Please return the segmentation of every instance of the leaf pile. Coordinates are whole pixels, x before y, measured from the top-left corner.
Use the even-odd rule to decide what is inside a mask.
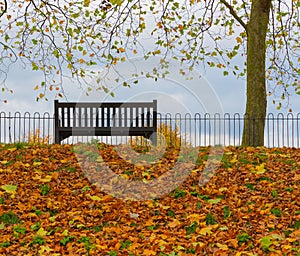
[[[199,186],[199,180],[207,160],[209,148],[199,148],[197,160],[190,172],[189,177],[178,187],[163,197],[145,201],[121,200],[105,193],[93,183],[93,175],[101,175],[101,168],[96,172],[89,172],[90,178],[80,167],[73,146],[67,145],[29,145],[20,143],[12,145],[0,145],[0,255],[7,255],[186,255],[300,255],[300,149],[278,148],[226,147],[221,163],[216,172],[205,185]],[[140,180],[146,183],[162,175],[181,158],[177,151],[167,150],[159,159],[146,160],[148,164],[136,165],[132,159],[132,155],[122,158],[113,146],[100,144],[97,152],[87,151],[84,145],[80,145],[79,153],[88,156],[93,163],[106,163],[115,174],[129,180]]]

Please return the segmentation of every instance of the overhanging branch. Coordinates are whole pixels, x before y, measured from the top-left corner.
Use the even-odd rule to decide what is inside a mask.
[[[234,6],[232,6],[225,0],[220,0],[221,4],[222,3],[229,9],[230,13],[234,18],[236,20],[240,23],[247,33],[247,24],[242,20],[240,16],[238,16],[233,7]]]
[[[1,13],[0,15],[0,19],[7,11],[7,0],[4,0],[4,8]]]

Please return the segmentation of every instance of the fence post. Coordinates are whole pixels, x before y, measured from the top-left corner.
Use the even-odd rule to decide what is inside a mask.
[[[154,134],[153,132],[151,138],[152,144],[156,146],[157,144],[157,125],[158,127],[157,122],[157,100],[153,100],[153,124]]]
[[[59,115],[58,104],[58,100],[55,100],[54,103],[54,140],[55,144],[60,144],[59,131],[58,126],[59,128]]]

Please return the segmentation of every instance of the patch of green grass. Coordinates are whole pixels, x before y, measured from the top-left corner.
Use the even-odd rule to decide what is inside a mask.
[[[15,161],[10,160],[8,161],[4,164],[2,164],[6,167],[7,167],[15,163]]]
[[[132,242],[128,239],[125,241],[121,241],[121,245],[120,249],[122,250],[127,248],[131,246],[132,244]]]
[[[29,143],[25,142],[16,142],[18,143],[14,143],[12,146],[16,148],[18,149],[16,150],[24,149],[22,148],[27,148],[29,145]]]
[[[281,210],[277,208],[274,208],[270,210],[271,213],[277,217],[281,217],[282,215],[282,211]]]
[[[272,189],[271,194],[274,198],[278,198],[278,194],[276,190],[274,189]]]
[[[197,202],[196,205],[196,209],[198,209],[198,210],[202,208],[202,203],[201,202]]]
[[[33,209],[32,209],[37,216],[41,216],[41,215],[46,213],[42,211],[38,209],[37,210],[34,206]]]
[[[179,162],[194,161],[196,158],[196,165],[199,158],[198,157],[198,151],[196,150],[192,150],[190,151],[185,152],[178,157],[177,161]]]
[[[124,173],[125,175],[130,176],[133,174],[132,170],[131,169],[129,170],[125,170]]]
[[[300,220],[295,220],[293,224],[292,223],[292,228],[296,229],[300,229]]]
[[[167,213],[168,216],[174,218],[175,216],[175,212],[171,210],[170,209]]]
[[[251,201],[247,201],[245,205],[248,206],[254,203]]]
[[[159,216],[160,215],[160,211],[158,210],[154,210],[154,215]]]
[[[130,227],[137,227],[139,225],[137,223],[133,222],[131,222],[130,225]]]
[[[49,185],[47,184],[43,184],[45,185],[40,186],[41,194],[42,196],[46,196],[50,191],[51,189]]]
[[[193,222],[192,224],[186,227],[185,226],[186,232],[186,234],[189,235],[196,232],[197,227],[197,225],[198,227],[197,222]]]
[[[234,164],[232,161],[231,163],[232,157],[227,155],[223,155],[223,157],[221,161],[223,167],[227,169],[228,168],[232,168]]]
[[[186,253],[191,254],[196,254],[196,252],[195,248],[188,248],[186,251]]]
[[[269,251],[270,246],[274,243],[272,242],[270,237],[268,236],[264,236],[266,237],[262,237],[260,240],[261,245],[261,249],[266,253],[270,252]]]
[[[40,229],[41,225],[40,221],[36,223],[31,225],[30,228],[31,230],[36,231]]]
[[[155,230],[159,228],[159,225],[150,225],[152,226],[147,226],[146,229],[149,230]]]
[[[291,229],[286,229],[288,230],[283,230],[283,232],[286,238],[290,236],[289,235],[294,231]]]
[[[65,246],[67,243],[72,241],[75,237],[76,236],[67,236],[63,237],[60,241],[60,244]]]
[[[237,236],[236,238],[237,238],[239,245],[242,245],[240,244],[245,243],[252,239],[253,238],[246,233],[242,233],[242,234]]]
[[[86,186],[81,189],[82,193],[86,192],[87,191],[91,190],[90,186]]]
[[[94,162],[96,161],[99,155],[98,151],[97,153],[92,151],[86,151],[82,153],[84,154],[84,155],[88,157],[89,161]]]
[[[68,167],[67,170],[69,172],[74,173],[78,171],[75,167]]]
[[[198,196],[198,192],[196,190],[194,191],[190,191],[190,195],[194,196]]]
[[[264,162],[268,159],[268,155],[263,153],[256,153],[252,156],[254,157],[258,159],[259,159],[260,163]]]
[[[58,210],[48,209],[48,211],[50,215],[50,217],[54,217],[58,212]]]
[[[23,158],[22,155],[16,155],[15,158],[17,161],[22,161]]]
[[[0,216],[0,220],[5,224],[15,224],[19,223],[19,219],[17,215],[14,212],[10,211],[6,213],[4,213]]]
[[[42,161],[38,158],[37,158],[33,159],[34,164],[35,163],[38,163]]]
[[[92,249],[95,249],[96,248],[94,244],[91,242],[89,237],[85,236],[81,236],[77,241],[77,243],[83,243],[84,245],[84,247],[88,253],[89,255],[89,251]]]
[[[224,217],[223,215],[224,220],[228,219],[231,215],[232,213],[229,208],[229,206],[225,206],[224,208],[223,206]]]
[[[46,242],[44,237],[40,236],[37,236],[33,237],[33,238],[29,245],[33,245],[35,244],[42,245],[46,243],[44,242]]]
[[[187,191],[181,190],[178,188],[176,188],[171,194],[175,197],[173,198],[177,198],[175,199],[185,197],[187,193],[185,192]]]
[[[198,198],[202,199],[206,201],[210,199],[210,196],[208,195],[202,195],[198,194]]]
[[[245,185],[248,189],[253,190],[255,190],[255,186],[251,183],[246,183]]]
[[[19,225],[15,226],[14,226],[13,230],[15,230],[13,231],[19,234],[25,234],[26,232],[26,228]]]
[[[240,158],[239,160],[238,158],[238,162],[239,162],[243,164],[249,164],[250,163],[248,159],[244,158]]]
[[[9,241],[5,241],[5,242],[0,243],[0,248],[5,247],[6,248],[10,246],[10,242]]]
[[[285,190],[291,193],[294,191],[294,187],[289,187],[285,188]]]
[[[99,226],[94,226],[89,229],[96,231],[97,232],[99,232],[103,230],[103,226],[101,226],[97,225]]]
[[[213,225],[217,223],[217,222],[211,212],[210,212],[206,215],[205,222],[206,220],[206,225]]]
[[[285,159],[283,162],[283,163],[288,165],[292,165],[296,163],[296,160],[294,159]]]
[[[264,181],[273,182],[273,180],[271,178],[263,176],[263,177],[258,178],[257,181]]]
[[[5,202],[5,200],[2,196],[0,199],[0,204],[4,204]]]

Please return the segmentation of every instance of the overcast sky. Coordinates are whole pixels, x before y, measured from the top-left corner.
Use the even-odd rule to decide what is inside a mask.
[[[118,66],[118,70],[121,74],[123,78],[117,84],[113,79],[117,75],[110,73],[112,87],[115,95],[114,99],[103,92],[98,93],[94,92],[87,97],[78,83],[73,83],[68,80],[64,80],[64,88],[67,99],[59,99],[61,101],[151,101],[157,98],[159,112],[165,113],[167,112],[174,113],[178,112],[183,113],[231,113],[229,114],[238,113],[243,114],[245,110],[246,90],[246,85],[245,80],[230,76],[224,77],[221,70],[213,69],[207,69],[206,71],[199,69],[193,71],[189,77],[193,77],[193,80],[188,80],[178,73],[179,64],[173,62],[170,66],[170,75],[165,79],[159,79],[155,82],[153,79],[145,78],[141,76],[137,85],[133,85],[131,88],[123,87],[123,81],[130,81],[132,78],[132,73],[138,69],[137,72],[150,70],[153,65],[159,60],[158,58],[146,61],[141,58],[136,58],[131,63],[127,62],[123,63]],[[19,64],[15,64],[11,70],[8,77],[7,84],[14,92],[13,94],[1,93],[0,99],[7,99],[8,103],[0,102],[0,111],[11,112],[19,111],[23,113],[24,111],[35,112],[43,112],[47,111],[53,114],[53,108],[54,94],[51,92],[47,92],[48,102],[43,100],[35,101],[40,91],[34,91],[34,87],[42,82],[42,77],[39,72],[31,71],[30,69],[24,70]],[[294,113],[298,113],[300,109],[300,96],[294,95],[290,100],[290,105]],[[271,102],[273,98],[269,98],[268,112],[277,113],[276,107]],[[282,108],[280,112],[287,113],[289,108]],[[96,84],[92,80],[92,85]]]

